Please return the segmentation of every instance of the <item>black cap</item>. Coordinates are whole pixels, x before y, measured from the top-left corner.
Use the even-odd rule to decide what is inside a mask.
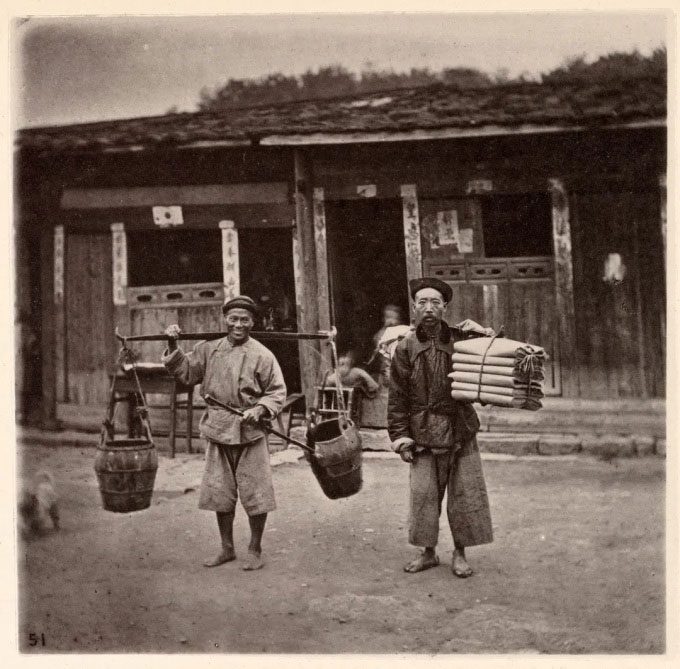
[[[258,311],[256,303],[249,297],[244,295],[239,295],[234,297],[225,299],[222,309],[223,314],[225,314],[231,309],[237,308],[249,310],[254,317],[258,316]]]
[[[443,298],[446,303],[450,302],[453,294],[451,287],[443,281],[434,277],[421,277],[423,278],[414,279],[409,282],[409,287],[411,298],[415,301],[415,296],[418,291],[425,288],[432,288],[440,292]]]

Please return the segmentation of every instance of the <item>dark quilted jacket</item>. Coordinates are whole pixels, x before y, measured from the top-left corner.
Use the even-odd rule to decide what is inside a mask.
[[[466,338],[460,331],[443,322],[439,337],[430,340],[421,327],[410,333],[397,345],[391,365],[388,411],[388,431],[392,442],[401,437],[410,437],[419,445],[434,448],[450,448],[468,440],[477,433],[480,425],[478,417],[471,403],[454,401],[451,397],[450,373],[454,342]],[[428,355],[431,362],[427,365]]]

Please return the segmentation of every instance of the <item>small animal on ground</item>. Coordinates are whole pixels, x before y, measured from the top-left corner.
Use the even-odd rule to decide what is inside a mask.
[[[28,484],[24,485],[19,494],[18,509],[18,522],[21,535],[25,538],[45,534],[51,526],[55,531],[59,529],[60,518],[59,514],[58,499],[55,488],[53,476],[48,471],[39,471]]]

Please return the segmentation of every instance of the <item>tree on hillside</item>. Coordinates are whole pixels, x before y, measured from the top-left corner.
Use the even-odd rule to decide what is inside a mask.
[[[433,72],[426,68],[413,68],[408,72],[397,73],[393,70],[375,70],[369,65],[358,76],[339,64],[322,67],[315,71],[310,69],[298,77],[275,73],[256,79],[230,79],[223,85],[212,90],[205,88],[201,90],[198,107],[202,112],[270,104],[277,104],[307,99],[322,99],[335,97],[368,94],[400,89],[437,85],[443,85],[463,90],[488,88],[529,82],[534,78],[523,72],[519,77],[511,78],[507,69],[502,68],[492,76],[476,69],[462,67],[446,68],[439,72]],[[553,85],[609,85],[644,77],[665,82],[667,70],[666,48],[658,48],[648,57],[641,55],[637,50],[629,53],[615,52],[588,63],[583,55],[571,58],[558,68],[541,75],[540,82]]]
[[[316,72],[309,70],[300,76],[300,85],[299,89],[300,97],[309,98],[324,98],[347,95],[351,95],[356,91],[357,85],[357,81],[356,76],[340,65],[322,67]]]
[[[211,110],[251,106],[264,103],[271,103],[275,104],[297,99],[299,92],[299,85],[296,77],[288,77],[278,72],[259,79],[229,79],[225,85],[214,90],[203,88],[200,92],[199,110]]]
[[[667,55],[665,47],[655,49],[650,57],[645,57],[636,50],[630,53],[616,52],[603,56],[591,63],[587,63],[583,55],[571,58],[563,65],[542,76],[542,83],[559,84],[582,83],[601,84],[641,78],[665,78],[667,73]]]
[[[359,76],[339,65],[329,65],[314,71],[308,70],[299,77],[286,76],[280,73],[271,74],[258,79],[230,79],[223,85],[214,89],[203,88],[200,93],[199,109],[203,111],[226,109],[266,104],[276,104],[306,99],[315,99],[366,94],[406,88],[413,88],[442,84],[463,89],[478,88],[487,88],[494,83],[486,73],[470,68],[447,68],[436,74],[425,68],[413,68],[408,72],[398,73],[393,70],[364,69]]]

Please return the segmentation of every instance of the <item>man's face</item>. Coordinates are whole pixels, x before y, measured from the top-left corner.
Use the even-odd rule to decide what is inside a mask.
[[[227,335],[233,343],[241,343],[248,339],[249,333],[254,325],[254,320],[251,313],[248,310],[240,308],[232,308],[225,314],[225,319]]]
[[[416,324],[432,325],[441,320],[447,305],[440,292],[432,288],[423,288],[416,293],[414,299],[414,309]]]

